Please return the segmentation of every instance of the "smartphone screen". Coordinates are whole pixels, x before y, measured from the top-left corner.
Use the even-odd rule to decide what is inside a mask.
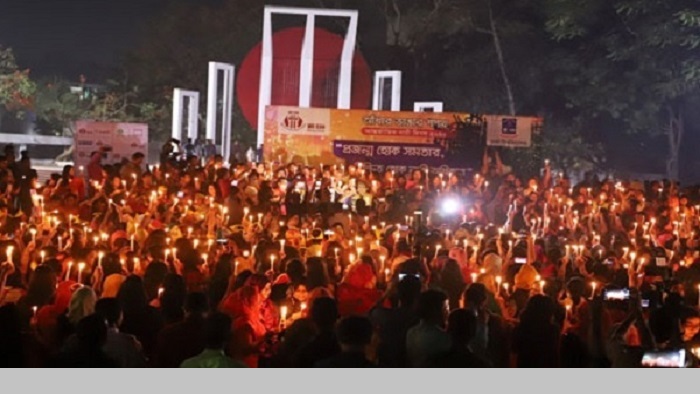
[[[686,352],[685,348],[680,350],[670,351],[665,351],[645,352],[642,359],[642,366],[650,368],[686,368]]]
[[[526,264],[527,260],[528,259],[524,258],[516,257],[515,259],[515,263],[518,264]]]
[[[656,265],[659,267],[666,267],[667,265],[667,261],[665,257],[660,257],[656,258]]]
[[[604,291],[604,300],[609,301],[621,301],[628,300],[630,296],[630,292],[629,289],[609,289]]]

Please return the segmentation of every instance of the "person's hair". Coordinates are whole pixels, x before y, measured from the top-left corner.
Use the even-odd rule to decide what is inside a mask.
[[[87,348],[92,349],[100,348],[105,343],[107,336],[107,325],[105,319],[99,315],[94,314],[81,319],[78,323],[76,329],[76,336],[80,344]]]
[[[689,319],[700,318],[700,312],[699,312],[693,308],[687,307],[683,307],[680,311],[680,320],[681,324],[685,324]]]
[[[100,316],[106,321],[109,326],[113,326],[118,324],[122,314],[122,309],[119,302],[116,298],[104,298],[97,301],[95,308],[95,313]]]
[[[26,299],[32,306],[42,306],[48,304],[51,300],[55,293],[56,285],[56,274],[49,266],[43,265],[39,265],[33,273],[32,273],[27,292]]]
[[[184,317],[184,313],[183,308],[187,292],[186,286],[182,276],[175,274],[167,274],[163,282],[163,293],[160,299],[161,307],[161,311],[166,321],[178,321]]]
[[[309,291],[319,287],[327,287],[330,281],[327,269],[324,263],[322,258],[318,257],[311,257],[307,259],[307,284]]]
[[[448,320],[448,326],[447,330],[455,344],[466,345],[473,339],[476,334],[477,328],[477,319],[475,314],[471,311],[463,309],[457,309],[450,314]]]
[[[568,291],[572,297],[577,298],[583,297],[586,288],[583,280],[579,277],[575,277],[568,281],[566,286]]]
[[[161,262],[153,262],[147,266],[146,270],[144,274],[143,282],[143,286],[146,291],[147,296],[149,300],[156,298],[158,295],[158,289],[164,282],[165,278],[168,274],[168,268],[166,264]]]
[[[205,314],[209,309],[208,297],[204,293],[198,292],[188,293],[185,300],[184,307],[185,311],[191,314]]]
[[[367,346],[371,341],[373,330],[371,322],[366,317],[352,316],[342,318],[337,327],[337,333],[338,341],[341,345],[354,346]]]
[[[292,259],[287,262],[285,270],[286,273],[289,277],[292,283],[297,283],[304,279],[306,273],[306,269],[301,261],[297,259]]]
[[[124,281],[119,290],[117,297],[124,312],[124,314],[137,313],[145,309],[148,305],[148,303],[142,281],[140,277],[135,275],[131,275]]]
[[[465,307],[469,305],[480,306],[487,301],[487,290],[484,284],[480,283],[471,283],[464,292],[463,297],[463,302]]]
[[[68,312],[68,319],[72,324],[76,324],[84,317],[94,314],[96,305],[97,297],[93,289],[89,287],[81,287],[72,294],[70,301]]]
[[[205,334],[205,346],[209,349],[223,349],[228,341],[231,333],[231,328],[232,322],[230,317],[220,312],[214,312],[206,318],[204,330]]]
[[[419,295],[416,305],[418,317],[423,320],[430,321],[440,320],[442,317],[442,313],[445,301],[447,300],[447,296],[443,292],[436,290],[427,290]]]
[[[520,324],[522,326],[526,326],[530,328],[543,328],[550,323],[551,325],[554,314],[555,308],[553,300],[549,297],[537,294],[529,299],[521,315]]]
[[[406,275],[403,280],[399,281],[397,287],[398,297],[400,302],[403,307],[412,307],[421,293],[421,287],[422,285],[420,279],[412,275]]]
[[[332,329],[336,322],[338,317],[338,310],[336,302],[334,299],[326,297],[322,297],[314,300],[311,307],[310,314],[311,318],[319,329]]]
[[[450,306],[454,309],[458,307],[460,297],[461,297],[466,285],[459,265],[455,259],[448,259],[440,273],[440,286],[448,295],[450,302]]]

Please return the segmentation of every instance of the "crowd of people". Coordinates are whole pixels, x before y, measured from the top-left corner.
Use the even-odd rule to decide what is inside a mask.
[[[203,158],[168,144],[157,165],[147,165],[139,152],[121,163],[103,164],[103,152],[94,152],[86,168],[69,166],[40,184],[25,151],[17,162],[13,146],[6,147],[0,166],[0,367],[574,367],[693,366],[700,347],[696,342],[700,327],[700,210],[698,189],[682,189],[676,182],[632,182],[590,177],[575,185],[548,161],[537,178],[521,179],[501,162],[498,152],[485,151],[482,169],[472,172],[419,168],[378,170],[369,163],[337,163],[320,166],[244,161],[229,165],[213,153]]]

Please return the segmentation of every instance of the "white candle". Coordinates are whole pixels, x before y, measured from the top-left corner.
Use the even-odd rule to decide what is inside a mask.
[[[591,298],[594,298],[595,296],[597,284],[596,282],[592,282],[591,284],[592,288]]]
[[[67,270],[66,272],[64,281],[69,281],[70,279],[70,275],[73,263],[74,262],[70,262],[69,261]]]
[[[12,246],[8,246],[6,252],[7,257],[7,261],[11,264],[13,263],[13,255],[14,247]]]
[[[102,251],[98,252],[98,267],[102,267],[102,260],[104,257],[104,253],[105,252]]]
[[[78,278],[77,282],[80,283],[82,283],[82,273],[84,269],[85,265],[85,263],[82,263],[82,262],[78,264]]]
[[[285,248],[285,243],[287,242],[283,239],[281,240],[280,241],[280,251],[281,253],[284,252]]]
[[[37,230],[34,228],[32,228],[31,230],[30,228],[30,232],[32,236],[32,240],[35,244],[36,242],[36,238]]]

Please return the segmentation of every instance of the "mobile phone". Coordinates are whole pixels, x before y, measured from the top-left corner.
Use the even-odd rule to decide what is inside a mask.
[[[515,263],[518,264],[526,264],[527,260],[526,258],[518,257],[515,258]]]
[[[321,181],[319,180],[315,182],[316,188],[320,188],[321,186]]]
[[[231,186],[236,187],[238,186],[238,181],[236,180],[234,180],[231,182]]]
[[[228,239],[217,239],[217,243],[223,245],[227,243],[228,241]]]
[[[613,265],[614,263],[615,262],[611,259],[606,259],[604,262],[605,265]]]
[[[667,261],[665,257],[657,257],[656,260],[656,265],[659,267],[666,267],[667,265]]]
[[[685,368],[687,363],[686,356],[686,349],[679,349],[681,350],[665,351],[648,351],[643,354],[642,363],[642,367],[653,368]]]
[[[641,301],[641,305],[643,309],[649,308],[650,302],[650,300],[648,299],[642,299]]]
[[[181,199],[184,198],[184,193],[185,192],[181,191],[177,193],[177,198]]]
[[[404,273],[399,273],[398,277],[400,282],[401,281],[404,280],[408,274]],[[420,275],[419,274],[415,274],[411,276],[413,276],[417,279],[420,279]]]
[[[603,297],[605,301],[622,301],[629,300],[630,296],[630,290],[626,288],[624,289],[608,289],[604,290]]]

